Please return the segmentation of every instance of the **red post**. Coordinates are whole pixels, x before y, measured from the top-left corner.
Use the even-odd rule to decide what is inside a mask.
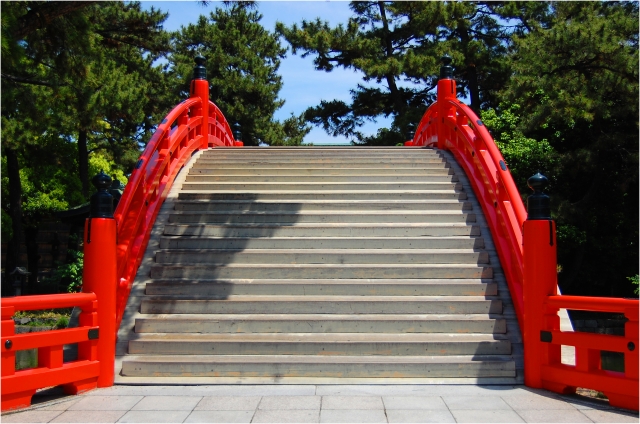
[[[538,173],[528,180],[529,186],[536,192],[528,197],[528,217],[523,226],[523,245],[524,267],[523,283],[524,309],[524,346],[525,384],[530,387],[537,388],[543,387],[541,369],[541,365],[560,361],[560,346],[545,342],[549,336],[544,331],[559,329],[559,318],[557,314],[557,309],[545,310],[545,302],[548,296],[557,294],[557,257],[556,226],[550,215],[549,198],[542,191],[547,182],[547,178]]]
[[[191,82],[190,97],[199,97],[201,100],[201,107],[199,111],[203,118],[200,135],[202,135],[202,140],[201,149],[208,149],[208,141],[210,132],[209,127],[209,84],[206,78],[206,69],[204,65],[206,60],[203,56],[199,55],[195,57],[196,66],[194,68],[193,78]]]
[[[114,384],[114,371],[116,336],[116,289],[117,285],[116,246],[116,225],[113,215],[113,199],[107,190],[111,183],[111,178],[102,172],[93,178],[93,183],[99,191],[91,197],[91,215],[85,222],[84,245],[83,291],[96,293],[98,304],[98,318],[99,334],[97,346],[98,359],[100,363],[100,374],[98,378],[98,387],[108,387]]]
[[[444,149],[446,140],[447,132],[444,122],[448,118],[451,108],[448,103],[448,100],[456,100],[456,83],[453,77],[453,67],[450,65],[452,60],[448,55],[442,57],[443,65],[440,70],[440,78],[437,85],[437,102],[439,106],[438,111],[437,133],[438,139],[437,145],[438,149]]]

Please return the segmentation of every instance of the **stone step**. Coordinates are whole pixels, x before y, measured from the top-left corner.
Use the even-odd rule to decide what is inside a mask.
[[[443,157],[442,152],[438,150],[422,150],[417,154],[414,152],[409,152],[404,148],[395,150],[391,149],[364,149],[360,148],[354,149],[328,149],[315,147],[308,149],[298,147],[290,149],[286,149],[280,148],[276,153],[273,148],[267,149],[252,149],[250,152],[247,147],[240,150],[226,150],[216,149],[202,152],[202,158],[233,157],[240,157],[247,158],[267,156],[268,157],[285,157],[292,156],[315,157],[337,156],[348,157],[354,156],[361,157],[371,157],[382,156],[395,158],[404,157]]]
[[[515,377],[515,363],[509,355],[439,356],[371,356],[285,355],[222,355],[218,356],[206,355],[180,356],[157,355],[139,356],[132,355],[124,358],[122,365],[122,376],[152,376],[156,377],[197,376],[220,377],[224,376],[243,377],[338,377],[342,378],[355,377],[451,377]]]
[[[366,280],[348,279],[331,280],[327,279],[277,280],[258,279],[250,280],[156,280],[146,284],[145,295],[165,295],[208,296],[225,297],[231,295],[296,295],[300,296],[311,295],[390,296],[497,296],[497,284],[491,280],[469,279],[435,279],[429,280],[407,279],[370,279]]]
[[[476,213],[467,213],[458,210],[394,211],[341,210],[333,211],[286,211],[248,212],[239,214],[235,211],[228,211],[220,210],[215,212],[185,211],[180,211],[169,216],[169,223],[201,223],[234,224],[247,223],[251,224],[270,223],[286,225],[296,225],[300,223],[375,223],[393,222],[451,223],[459,222],[466,223],[476,223]]]
[[[381,200],[414,200],[418,199],[433,200],[464,200],[468,198],[464,191],[440,190],[318,190],[314,191],[296,190],[256,190],[250,191],[228,190],[201,190],[199,191],[184,191],[179,194],[179,200],[293,200],[297,201],[318,200]]]
[[[229,168],[235,169],[241,166],[248,170],[262,170],[266,169],[271,170],[276,168],[285,170],[323,167],[329,170],[334,169],[353,169],[364,168],[369,169],[373,168],[378,169],[415,169],[419,172],[430,169],[436,169],[449,168],[450,165],[440,160],[425,162],[404,161],[397,163],[394,161],[376,161],[372,162],[350,161],[340,163],[336,162],[318,163],[312,163],[305,160],[296,162],[286,161],[282,161],[278,163],[273,163],[254,161],[250,163],[213,161],[204,161],[198,160],[191,168],[192,171],[197,169],[210,168],[224,169]]]
[[[283,182],[262,182],[248,181],[246,182],[187,182],[183,183],[183,190],[209,190],[232,191],[243,191],[254,190],[263,191],[268,190],[291,191],[315,191],[338,190],[355,190],[359,191],[366,190],[447,190],[461,190],[463,186],[459,183],[445,182],[424,182],[420,181],[410,182],[327,182],[320,181],[308,182],[299,182],[295,181]]]
[[[262,238],[240,237],[189,237],[165,236],[160,238],[159,248],[164,249],[298,249],[302,248],[309,249],[358,249],[364,247],[374,249],[484,249],[484,239],[480,237],[459,236],[451,237],[276,237]]]
[[[469,249],[396,249],[389,250],[383,249],[267,249],[212,249],[208,250],[180,249],[156,251],[155,263],[160,264],[201,264],[225,266],[229,264],[324,264],[378,264],[382,263],[403,264],[489,264],[489,256],[487,252],[473,251]]]
[[[190,332],[205,333],[294,333],[298,332],[315,333],[445,333],[462,334],[473,333],[490,334],[504,334],[506,330],[506,320],[498,315],[478,314],[431,314],[423,315],[401,314],[251,314],[213,314],[209,315],[197,314],[148,315],[135,319],[135,333],[186,333]]]
[[[252,334],[244,333],[234,334],[156,333],[139,335],[133,340],[129,340],[128,353],[135,355],[334,355],[408,356],[429,355],[439,356],[454,355],[503,355],[511,353],[511,343],[501,335],[469,334],[435,334],[423,333],[401,334],[359,333],[290,333]]]
[[[324,165],[347,164],[348,166],[366,164],[371,165],[375,164],[388,167],[401,166],[405,166],[409,167],[414,164],[422,165],[430,163],[442,163],[446,162],[442,157],[434,156],[404,156],[393,158],[386,156],[363,156],[351,157],[348,155],[328,157],[317,157],[312,155],[306,156],[298,156],[276,157],[265,155],[260,157],[210,157],[206,156],[202,157],[198,160],[198,165],[215,164],[240,164],[244,166],[280,164],[282,163],[312,165]]]
[[[249,264],[199,265],[151,265],[150,278],[199,278],[216,279],[239,278],[265,278],[269,279],[316,278],[411,278],[423,279],[444,278],[492,278],[493,274],[491,267],[472,264],[407,264],[384,263],[380,264]]]
[[[502,312],[502,304],[500,300],[489,297],[477,296],[241,296],[231,295],[225,297],[215,298],[176,296],[145,296],[142,301],[140,312],[144,314],[244,314],[248,313],[261,314],[306,314],[313,313],[336,314],[448,314],[494,314]]]
[[[348,168],[340,167],[336,168],[310,167],[262,167],[258,168],[254,167],[248,168],[239,166],[235,168],[229,167],[220,168],[216,167],[194,167],[189,169],[189,175],[242,176],[251,179],[262,176],[287,176],[291,177],[306,176],[316,176],[320,177],[331,176],[358,176],[363,175],[394,176],[398,175],[405,176],[411,176],[411,179],[420,178],[425,176],[448,175],[453,175],[453,170],[445,166],[441,166],[425,168],[404,168],[400,167],[392,168]]]
[[[247,181],[263,183],[272,182],[270,183],[280,182],[290,183],[292,180],[298,182],[314,182],[321,181],[327,183],[331,182],[350,183],[356,182],[361,183],[377,183],[404,182],[416,180],[416,175],[393,175],[389,176],[369,175],[327,175],[322,177],[314,175],[295,176],[287,175],[268,175],[262,176],[248,175],[244,176],[240,175],[213,175],[191,174],[186,177],[186,182],[211,182],[238,183],[243,181]],[[419,177],[421,182],[440,183],[449,183],[458,181],[457,177],[453,175],[427,175]]]
[[[369,200],[311,200],[303,202],[291,200],[255,201],[247,200],[225,201],[219,200],[215,201],[207,200],[182,200],[175,203],[174,210],[179,211],[216,211],[251,212],[284,211],[297,212],[311,210],[315,211],[354,210],[366,210],[370,211],[383,210],[399,211],[404,210],[418,210],[422,211],[439,210],[471,210],[472,206],[470,202],[454,200],[389,200],[385,201]]]
[[[480,226],[462,223],[382,223],[377,225],[353,223],[309,223],[292,226],[267,224],[244,224],[226,225],[204,224],[167,224],[164,228],[164,235],[171,236],[228,237],[232,238],[237,237],[350,237],[423,237],[480,236]]]

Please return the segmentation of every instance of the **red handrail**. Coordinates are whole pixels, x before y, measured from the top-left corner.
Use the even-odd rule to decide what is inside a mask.
[[[191,90],[192,96],[175,107],[162,121],[143,152],[131,176],[114,214],[117,225],[117,271],[118,281],[116,305],[116,329],[119,328],[134,279],[141,262],[157,215],[179,171],[196,150],[212,147],[233,146],[242,146],[242,142],[235,140],[228,122],[218,107],[208,99],[208,82],[204,80],[193,80]]]
[[[483,123],[471,109],[455,98],[455,81],[445,79],[438,82],[438,100],[427,109],[420,122],[413,140],[405,145],[428,147],[433,146],[450,151],[464,170],[482,207],[492,235],[511,294],[518,320],[522,325],[523,319],[523,290],[522,286],[523,268],[522,243],[522,226],[526,217],[526,211],[521,197],[501,153]]]
[[[409,146],[436,147],[449,150],[466,173],[487,219],[509,288],[524,341],[525,384],[531,387],[542,388],[563,393],[575,392],[576,387],[585,387],[605,392],[611,405],[638,410],[638,300],[557,295],[557,278],[556,227],[551,219],[528,219],[523,202],[502,155],[483,123],[471,109],[456,99],[456,85],[453,79],[445,77],[438,82],[437,101],[428,108],[421,120],[413,140],[404,144]],[[626,320],[624,337],[560,331],[558,309],[565,309],[624,313]],[[624,353],[624,373],[602,370],[601,354],[604,350]],[[562,364],[560,345],[575,346],[576,366]]]
[[[76,293],[74,294],[38,295],[10,298],[3,298],[1,307],[2,353],[1,361],[2,373],[1,383],[2,411],[28,407],[31,403],[31,398],[37,389],[50,386],[62,385],[65,392],[69,394],[77,394],[97,387],[100,370],[100,364],[98,360],[98,322],[96,293]],[[15,324],[12,317],[17,311],[75,307],[80,307],[82,311],[79,318],[80,326],[76,328],[15,335]],[[38,348],[38,365],[34,368],[15,371],[16,351]],[[63,345],[78,343],[78,360],[63,363]]]

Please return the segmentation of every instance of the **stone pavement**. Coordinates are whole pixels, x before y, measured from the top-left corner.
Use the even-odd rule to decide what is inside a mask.
[[[34,404],[29,410],[2,414],[1,422],[52,423],[132,423],[136,422],[159,423],[170,422],[183,423],[284,423],[288,422],[313,423],[383,423],[524,422],[557,423],[564,422],[583,423],[639,422],[638,413],[609,407],[607,402],[575,396],[561,396],[547,391],[530,389],[523,386],[420,385],[252,385],[172,386],[121,386],[92,390],[80,396],[65,396],[53,389],[40,392],[33,398]]]

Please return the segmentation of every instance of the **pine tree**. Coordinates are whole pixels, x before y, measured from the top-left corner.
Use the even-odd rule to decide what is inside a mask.
[[[207,17],[201,16],[196,24],[190,24],[174,35],[173,51],[170,56],[171,72],[177,79],[179,88],[176,97],[183,98],[188,95],[189,82],[192,78],[193,58],[197,51],[206,57],[207,78],[211,85],[210,96],[232,125],[239,124],[245,145],[257,145],[262,142],[269,145],[300,144],[309,130],[301,119],[292,116],[283,123],[275,122],[273,115],[285,102],[277,97],[283,83],[277,71],[286,51],[281,45],[276,34],[271,33],[260,24],[261,16],[252,2],[230,2],[222,8],[217,8]]]

